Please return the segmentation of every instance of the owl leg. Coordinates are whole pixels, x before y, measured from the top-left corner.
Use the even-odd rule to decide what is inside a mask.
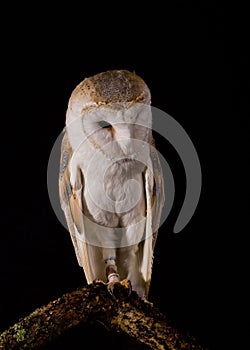
[[[128,295],[130,295],[131,291],[131,284],[129,280],[124,280],[120,281],[120,276],[118,273],[117,267],[116,264],[116,260],[114,256],[111,256],[105,259],[106,267],[107,284],[107,288],[112,297],[114,296],[114,291],[115,285],[119,283],[127,288],[128,288]]]
[[[115,284],[120,282],[120,277],[118,273],[115,258],[115,256],[110,256],[104,260],[106,265],[106,271],[107,283],[107,287],[109,292],[113,297],[114,286]]]
[[[106,278],[106,282],[104,282],[104,279],[97,278],[93,281],[96,283],[102,283],[106,285],[107,285],[109,293],[112,294],[114,286],[115,283],[119,283],[120,281],[120,277],[117,271],[117,267],[115,263],[115,257],[111,256],[103,260],[104,261],[106,266],[105,271]]]
[[[115,257],[111,256],[112,257],[109,257],[104,260],[106,265],[106,274],[108,282],[114,282],[112,283],[118,282],[120,281],[120,277],[117,271],[117,265],[116,267]]]

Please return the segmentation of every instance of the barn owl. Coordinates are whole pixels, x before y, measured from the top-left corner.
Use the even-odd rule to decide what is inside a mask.
[[[59,185],[60,204],[63,210],[79,265],[83,268],[87,283],[91,283],[96,280],[104,282],[112,294],[115,283],[129,282],[132,288],[141,297],[147,300],[152,276],[153,256],[164,200],[163,174],[152,134],[151,93],[144,80],[135,73],[125,70],[109,70],[84,79],[76,87],[69,98],[61,150]]]

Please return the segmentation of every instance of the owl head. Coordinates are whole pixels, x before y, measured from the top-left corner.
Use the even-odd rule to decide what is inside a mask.
[[[151,101],[151,96],[150,91],[143,79],[134,73],[126,70],[110,70],[84,79],[73,91],[69,100],[66,116],[66,129],[69,135],[69,140],[73,149],[77,149],[81,143],[86,142],[92,150],[99,150],[106,156],[111,158],[115,156],[121,159],[134,159],[138,153],[138,148],[143,148],[144,143],[150,143],[152,138],[151,129],[152,122],[150,105]],[[141,141],[140,145],[137,141]]]

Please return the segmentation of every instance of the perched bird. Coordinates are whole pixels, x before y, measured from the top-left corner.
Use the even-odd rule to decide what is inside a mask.
[[[107,283],[108,288],[112,293],[115,283],[129,282],[138,295],[147,300],[151,279],[153,263],[153,256],[164,200],[163,174],[152,134],[151,96],[150,91],[144,80],[135,73],[125,70],[109,70],[84,79],[73,91],[69,99],[66,117],[66,123],[61,148],[59,183],[59,190],[61,206],[64,213],[79,265],[83,267],[87,283],[97,280]]]

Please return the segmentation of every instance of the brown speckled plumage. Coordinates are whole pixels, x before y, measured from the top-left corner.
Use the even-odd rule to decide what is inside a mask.
[[[140,103],[150,104],[151,100],[150,90],[142,78],[134,73],[127,70],[109,70],[84,79],[74,90],[71,96],[70,102],[75,103],[76,101],[81,102],[82,110],[92,106],[121,103],[123,104]]]

